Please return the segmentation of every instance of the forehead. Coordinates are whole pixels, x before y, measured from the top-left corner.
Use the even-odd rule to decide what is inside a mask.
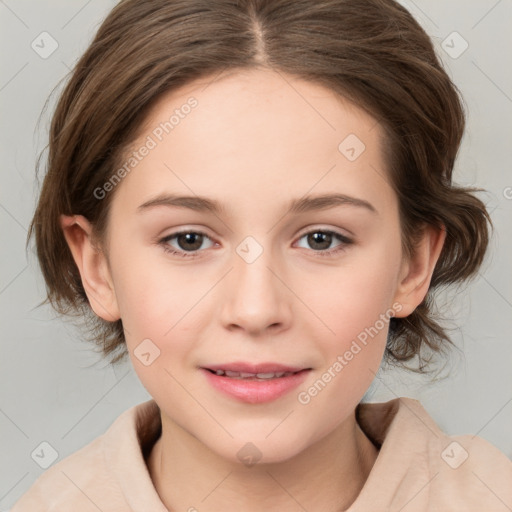
[[[158,131],[159,126],[172,118],[173,113],[181,114],[172,121],[174,136],[179,136],[178,125],[189,125],[198,135],[205,134],[210,138],[215,135],[219,137],[225,135],[256,136],[260,142],[266,139],[273,142],[273,147],[286,135],[288,143],[294,137],[298,142],[307,136],[317,143],[323,138],[325,145],[336,145],[345,130],[353,130],[370,143],[382,135],[380,127],[371,115],[348,100],[323,85],[279,72],[263,69],[251,69],[234,71],[197,80],[163,96],[149,112],[143,125],[144,132]],[[191,109],[186,105],[193,100],[196,105]],[[229,138],[224,138],[223,145],[229,142]],[[276,135],[281,135],[279,140],[272,139]],[[366,133],[375,130],[372,136]]]
[[[382,128],[372,116],[324,86],[274,71],[255,69],[232,72],[198,80],[165,95],[153,106],[141,128],[140,135],[128,152],[127,157],[145,146],[151,146],[129,171],[118,192],[127,207],[133,202],[132,210],[156,193],[166,191],[226,198],[223,202],[252,201],[279,201],[288,190],[295,199],[311,191],[320,193],[334,190],[353,195],[388,196],[391,190],[387,182],[382,155]]]

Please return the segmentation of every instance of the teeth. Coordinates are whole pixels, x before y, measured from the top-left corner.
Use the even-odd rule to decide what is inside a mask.
[[[279,372],[257,373],[257,374],[245,372],[237,372],[226,370],[216,370],[214,373],[219,376],[226,376],[231,378],[248,379],[253,379],[255,378],[264,380],[269,379],[285,377],[292,375],[297,372]]]

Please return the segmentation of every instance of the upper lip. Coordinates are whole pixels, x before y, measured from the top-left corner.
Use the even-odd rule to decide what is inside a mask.
[[[296,372],[310,368],[295,366],[284,365],[282,364],[270,362],[260,363],[256,364],[247,362],[229,362],[231,363],[226,363],[204,366],[202,368],[214,371],[219,370],[238,372],[253,373],[253,374],[264,373],[291,372]]]

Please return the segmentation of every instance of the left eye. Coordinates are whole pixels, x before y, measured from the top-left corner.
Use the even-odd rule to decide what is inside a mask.
[[[182,231],[164,237],[160,242],[162,244],[165,251],[182,257],[194,257],[198,255],[197,252],[193,252],[189,254],[186,252],[197,251],[201,246],[205,238],[210,239],[206,233],[195,231]],[[179,246],[177,251],[172,248],[169,243],[173,238],[177,240]]]
[[[199,255],[201,247],[205,239],[212,240],[206,233],[198,231],[182,231],[167,236],[160,240],[159,242],[163,247],[166,252],[185,258],[193,258]],[[313,230],[301,236],[298,240],[306,239],[308,244],[315,246],[317,250],[313,250],[320,256],[331,256],[345,249],[349,245],[354,241],[341,234],[333,231],[323,230]],[[326,250],[332,243],[337,238],[341,243],[334,249]],[[173,248],[170,242],[175,239],[179,247]]]
[[[354,241],[345,236],[333,231],[319,230],[315,230],[303,235],[299,240],[305,238],[307,239],[307,243],[317,247],[317,249],[327,249],[336,238],[341,242],[335,249],[315,251],[320,256],[331,256],[343,250]]]

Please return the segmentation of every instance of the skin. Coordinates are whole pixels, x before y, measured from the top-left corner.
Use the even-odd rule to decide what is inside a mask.
[[[222,511],[228,507],[249,511],[345,510],[356,499],[379,453],[355,421],[355,409],[377,373],[386,346],[387,323],[308,404],[301,404],[296,396],[319,379],[365,328],[375,325],[380,316],[395,305],[395,317],[408,316],[424,298],[444,240],[444,231],[427,228],[413,256],[407,260],[402,252],[397,198],[389,183],[381,150],[382,128],[369,114],[321,86],[264,69],[231,73],[213,81],[196,81],[163,97],[150,112],[134,147],[139,147],[153,130],[193,94],[199,104],[116,186],[107,236],[101,251],[92,242],[92,226],[83,216],[61,217],[62,226],[95,313],[109,322],[122,318],[132,363],[141,381],[161,409],[162,433],[147,462],[155,487],[166,507],[172,510]],[[274,401],[261,404],[243,403],[213,390],[198,367],[231,361],[272,362],[311,368],[304,385]],[[136,207],[163,192],[213,198],[225,208],[218,214],[162,205],[138,212]],[[303,213],[288,213],[288,201],[310,195],[337,192],[369,202],[377,212],[350,203]],[[172,249],[184,252],[192,245],[199,257],[186,259],[165,252],[159,240],[182,229],[204,231],[208,236],[193,245],[182,237],[166,241]],[[236,253],[237,246],[249,235],[262,247],[263,253],[250,265]],[[365,143],[365,150],[352,162],[337,147],[351,133]],[[149,337],[161,353],[148,367],[133,354],[138,345]],[[262,453],[257,465],[246,466],[236,454],[249,441]],[[328,229],[353,240],[349,245],[333,237],[330,244],[304,235]],[[319,253],[341,249],[329,258]]]

